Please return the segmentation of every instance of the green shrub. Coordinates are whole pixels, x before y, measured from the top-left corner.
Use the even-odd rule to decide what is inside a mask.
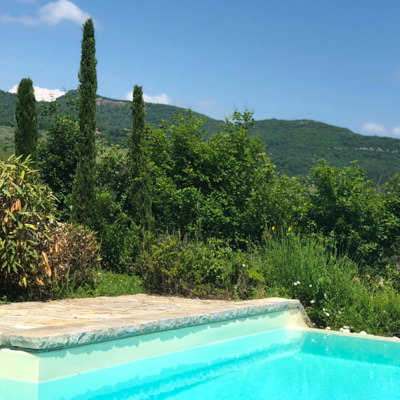
[[[342,326],[348,326],[351,331],[365,331],[372,334],[385,335],[391,336],[400,334],[400,296],[398,292],[392,288],[390,284],[384,282],[381,278],[366,280],[360,280],[357,276],[353,283],[353,291],[340,303],[331,299],[326,302],[326,312],[330,313],[331,317],[331,326],[337,330]]]
[[[48,186],[41,182],[37,171],[32,169],[29,159],[25,160],[12,156],[6,161],[0,161],[0,297],[5,296],[10,300],[31,298],[45,298],[64,295],[76,287],[91,280],[91,268],[99,267],[99,258],[94,235],[86,230],[68,225],[61,225],[54,221],[52,214],[54,210],[54,198]]]
[[[144,293],[141,280],[137,275],[120,274],[109,271],[97,271],[95,278],[96,283],[94,289],[90,291],[90,295],[95,296],[111,296],[130,295],[140,293]]]
[[[389,282],[384,282],[382,278],[360,277],[357,265],[345,256],[339,257],[326,249],[326,240],[313,236],[301,237],[290,232],[281,235],[273,234],[259,253],[265,267],[263,271],[265,281],[267,286],[266,292],[273,292],[279,295],[300,300],[316,327],[323,328],[329,327],[338,330],[343,327],[347,327],[352,331],[365,331],[372,334],[379,334],[392,335],[400,332],[400,295],[394,290]]]
[[[392,231],[386,229],[388,215],[385,210],[384,198],[376,189],[372,181],[367,180],[364,169],[354,165],[340,169],[328,165],[324,160],[313,168],[310,175],[310,199],[311,203],[308,215],[308,225],[314,225],[317,232],[327,236],[334,237],[338,251],[349,255],[358,262],[364,270],[369,270],[379,267],[380,258],[386,253],[385,248],[390,244],[386,237]]]
[[[143,276],[145,287],[150,291],[158,293],[200,297],[223,298],[247,298],[254,297],[257,293],[262,296],[263,277],[259,271],[257,265],[244,253],[240,251],[234,251],[228,247],[224,247],[221,241],[210,239],[205,243],[199,242],[189,242],[178,235],[166,235],[157,239],[157,243],[147,245],[144,250],[136,266],[138,272]]]
[[[0,161],[0,222],[1,226],[0,235],[0,293],[16,296],[24,292],[30,283],[28,279],[36,269],[40,261],[40,255],[47,237],[50,222],[54,208],[54,199],[48,186],[41,183],[37,171],[32,169],[29,158],[25,160],[11,156],[7,161]]]
[[[274,233],[272,238],[266,242],[266,248],[262,251],[265,266],[264,273],[265,280],[269,288],[278,288],[281,295],[299,299],[306,308],[313,322],[320,327],[327,326],[324,310],[327,301],[332,299],[340,304],[350,296],[354,286],[353,281],[357,274],[357,268],[355,264],[345,257],[339,258],[327,251],[322,240],[311,236],[302,238],[291,231],[281,235]]]
[[[113,200],[111,195],[106,192],[97,195],[91,227],[97,232],[100,245],[102,265],[105,269],[116,272],[129,272],[131,268],[139,250],[139,231],[132,219],[123,212],[121,206]]]

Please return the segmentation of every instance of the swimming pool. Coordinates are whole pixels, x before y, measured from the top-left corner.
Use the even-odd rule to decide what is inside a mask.
[[[223,400],[250,399],[283,399],[287,400],[302,399],[350,399],[355,400],[400,399],[400,343],[393,340],[364,338],[303,328],[275,329],[249,334],[248,326],[252,330],[261,324],[263,317],[257,316],[239,321],[238,327],[241,334],[225,335],[223,340],[218,340],[222,331],[229,332],[237,321],[220,324],[212,329],[208,326],[198,327],[192,332],[169,331],[169,336],[160,339],[160,346],[153,352],[158,353],[163,343],[191,342],[181,350],[156,355],[148,353],[135,361],[48,380],[39,383],[0,378],[0,398],[7,400],[37,399],[42,400],[75,399],[127,399],[131,400],[158,399],[184,400],[217,399]],[[121,345],[110,340],[107,350],[103,347],[100,353],[111,354],[113,347]],[[156,336],[138,339],[154,345]],[[96,356],[96,351],[93,347],[88,355]],[[211,343],[200,343],[211,339]]]

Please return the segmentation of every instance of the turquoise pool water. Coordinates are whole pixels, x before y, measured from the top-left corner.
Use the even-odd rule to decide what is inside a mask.
[[[394,400],[400,398],[400,343],[383,340],[374,340],[306,330],[277,329],[267,332],[197,347],[99,370],[37,384],[0,379],[0,398],[5,400],[38,399],[42,400],[75,399],[109,400],[113,399],[136,400],[155,399],[188,400],[213,399],[218,400],[255,399],[281,400],[308,399]]]

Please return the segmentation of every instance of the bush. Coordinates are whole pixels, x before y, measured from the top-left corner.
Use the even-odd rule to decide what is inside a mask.
[[[314,225],[317,232],[334,238],[337,244],[337,249],[342,252],[348,254],[366,270],[379,267],[379,260],[385,252],[385,246],[389,245],[386,237],[388,233],[384,227],[387,223],[384,198],[376,189],[372,181],[367,180],[363,169],[354,165],[340,169],[328,165],[325,161],[322,161],[312,169],[310,180],[310,199],[311,203],[308,215],[309,220],[308,225]]]
[[[100,268],[99,248],[94,233],[83,227],[79,227],[69,224],[55,223],[50,229],[48,235],[49,239],[46,244],[45,249],[41,253],[40,262],[31,279],[35,284],[29,285],[31,297],[63,297],[67,295],[71,295],[77,288],[83,285],[93,286],[94,280],[93,271]]]
[[[263,295],[263,277],[258,269],[258,265],[252,261],[248,255],[240,251],[234,251],[228,247],[224,247],[221,241],[214,239],[209,239],[206,243],[198,242],[191,243],[177,235],[166,235],[157,239],[157,243],[146,245],[136,266],[137,270],[144,278],[144,284],[148,290],[158,293],[200,297],[223,298],[247,298]]]
[[[96,196],[96,201],[94,209],[94,214],[91,226],[98,234],[103,267],[108,270],[116,272],[129,272],[132,268],[136,256],[139,250],[139,233],[138,229],[130,217],[123,212],[121,206],[113,200],[109,193],[101,193]]]
[[[352,331],[366,331],[372,334],[381,334],[392,335],[400,332],[400,295],[394,290],[389,282],[385,282],[380,278],[360,277],[357,265],[346,256],[340,257],[326,249],[326,240],[315,236],[301,237],[290,232],[279,235],[274,234],[266,243],[266,247],[259,254],[265,267],[263,271],[265,281],[267,286],[266,291],[272,291],[281,296],[299,299],[305,308],[310,318],[317,327],[322,328],[329,327],[337,330],[346,326]]]
[[[97,248],[95,244],[93,233],[68,225],[60,225],[55,222],[52,215],[54,208],[54,198],[48,186],[41,183],[38,172],[32,169],[29,159],[25,160],[12,156],[6,161],[0,161],[0,297],[5,296],[10,300],[32,298],[43,298],[63,295],[67,288],[75,287],[84,283],[90,281],[90,268],[99,266]]]
[[[141,280],[137,275],[120,274],[109,271],[103,271],[105,270],[96,272],[96,283],[94,289],[89,291],[90,296],[114,296],[129,295],[141,293],[144,293]],[[85,298],[88,294],[86,291]]]
[[[341,304],[350,296],[354,287],[354,279],[357,275],[357,266],[347,258],[339,258],[327,251],[322,240],[316,237],[310,236],[303,238],[290,231],[280,235],[273,232],[273,237],[266,242],[266,246],[262,253],[262,258],[265,262],[264,275],[268,288],[277,288],[280,295],[299,299],[307,310],[312,321],[319,327],[327,327],[325,310],[327,301],[331,300]]]
[[[54,199],[49,188],[40,182],[38,173],[31,168],[29,157],[25,160],[12,156],[6,161],[0,161],[0,222],[1,226],[0,235],[0,288],[1,294],[10,294],[17,296],[25,291],[30,283],[28,279],[35,270],[40,262],[40,255],[45,241],[48,237],[49,224],[54,210]]]

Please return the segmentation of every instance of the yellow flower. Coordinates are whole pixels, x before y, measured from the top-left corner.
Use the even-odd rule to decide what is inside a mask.
[[[288,230],[289,233],[292,229],[289,225]]]
[[[275,229],[274,225],[273,227],[272,225],[272,231],[276,230]]]
[[[371,275],[370,274],[366,274],[366,277],[369,281],[371,279]]]

